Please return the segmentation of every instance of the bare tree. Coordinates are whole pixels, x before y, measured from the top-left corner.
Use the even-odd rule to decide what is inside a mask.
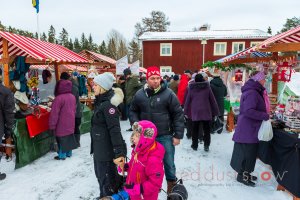
[[[107,51],[108,49],[108,54],[115,59],[119,59],[126,55],[127,55],[128,51],[127,44],[127,42],[125,38],[121,33],[114,29],[112,29],[108,35],[108,44]]]

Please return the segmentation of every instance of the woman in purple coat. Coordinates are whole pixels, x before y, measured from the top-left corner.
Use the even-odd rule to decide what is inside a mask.
[[[258,146],[258,132],[260,128],[261,124],[263,120],[268,120],[269,116],[266,111],[266,107],[263,95],[265,88],[264,89],[265,80],[265,76],[263,72],[254,71],[251,75],[249,80],[245,84],[242,88],[242,95],[240,101],[240,113],[238,117],[237,127],[233,136],[233,141],[235,142],[231,161],[231,165],[234,170],[238,173],[237,181],[249,186],[255,187],[254,181],[258,178],[249,174],[254,171],[256,161]]]
[[[204,135],[203,137],[204,143],[204,150],[209,152],[209,146],[211,141],[210,132],[210,123],[214,117],[219,115],[219,112],[217,103],[208,82],[203,78],[202,74],[197,74],[195,77],[195,82],[189,84],[186,100],[184,104],[184,109],[185,115],[191,116],[192,124],[192,144],[191,146],[193,150],[197,150],[198,146],[199,133],[199,129],[203,127],[203,131]]]
[[[77,148],[77,145],[74,134],[75,123],[76,101],[75,97],[72,93],[72,82],[68,80],[61,80],[56,84],[54,94],[55,94],[55,98],[52,105],[51,110],[49,122],[49,129],[54,132],[58,145],[58,156],[55,157],[56,160],[65,160],[67,157],[71,157],[73,149]]]

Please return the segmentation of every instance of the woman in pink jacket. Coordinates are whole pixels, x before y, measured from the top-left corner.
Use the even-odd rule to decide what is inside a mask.
[[[130,198],[130,200],[158,200],[158,194],[162,185],[164,175],[163,162],[164,155],[165,151],[163,146],[159,143],[155,141],[157,134],[157,128],[152,122],[145,120],[139,122],[135,122],[132,127],[133,131],[131,138],[132,145],[133,149],[130,161],[124,165],[124,171],[128,172],[124,190],[117,194],[113,195],[110,199],[118,200],[119,199],[128,199],[128,195]]]

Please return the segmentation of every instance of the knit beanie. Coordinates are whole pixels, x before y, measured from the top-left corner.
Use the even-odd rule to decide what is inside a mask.
[[[67,80],[69,80],[71,76],[70,75],[70,74],[66,72],[62,72],[60,76],[60,79]]]
[[[160,72],[159,68],[155,66],[152,66],[147,68],[146,79],[148,80],[151,76],[156,75],[160,76]]]
[[[174,81],[178,81],[179,79],[179,77],[176,73],[173,78]]]
[[[115,80],[116,80],[112,73],[108,72],[105,72],[105,73],[98,75],[93,79],[94,83],[95,83],[100,86],[104,89],[106,90],[110,90],[112,87]]]
[[[127,69],[124,69],[123,73],[126,78],[127,75],[131,75],[132,73],[130,69],[129,68],[125,68]]]
[[[195,77],[195,82],[204,82],[205,80],[202,75],[203,74],[197,74]]]

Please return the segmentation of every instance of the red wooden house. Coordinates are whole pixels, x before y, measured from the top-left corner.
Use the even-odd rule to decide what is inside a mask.
[[[142,43],[142,47],[143,55],[142,59],[143,67],[153,66],[154,65],[160,67],[161,72],[173,72],[181,74],[184,70],[189,69],[193,71],[201,68],[202,64],[208,61],[215,61],[227,55],[238,52],[256,44],[270,37],[271,35],[263,31],[255,29],[248,29],[244,30],[212,30],[189,32],[146,32],[139,38]]]

